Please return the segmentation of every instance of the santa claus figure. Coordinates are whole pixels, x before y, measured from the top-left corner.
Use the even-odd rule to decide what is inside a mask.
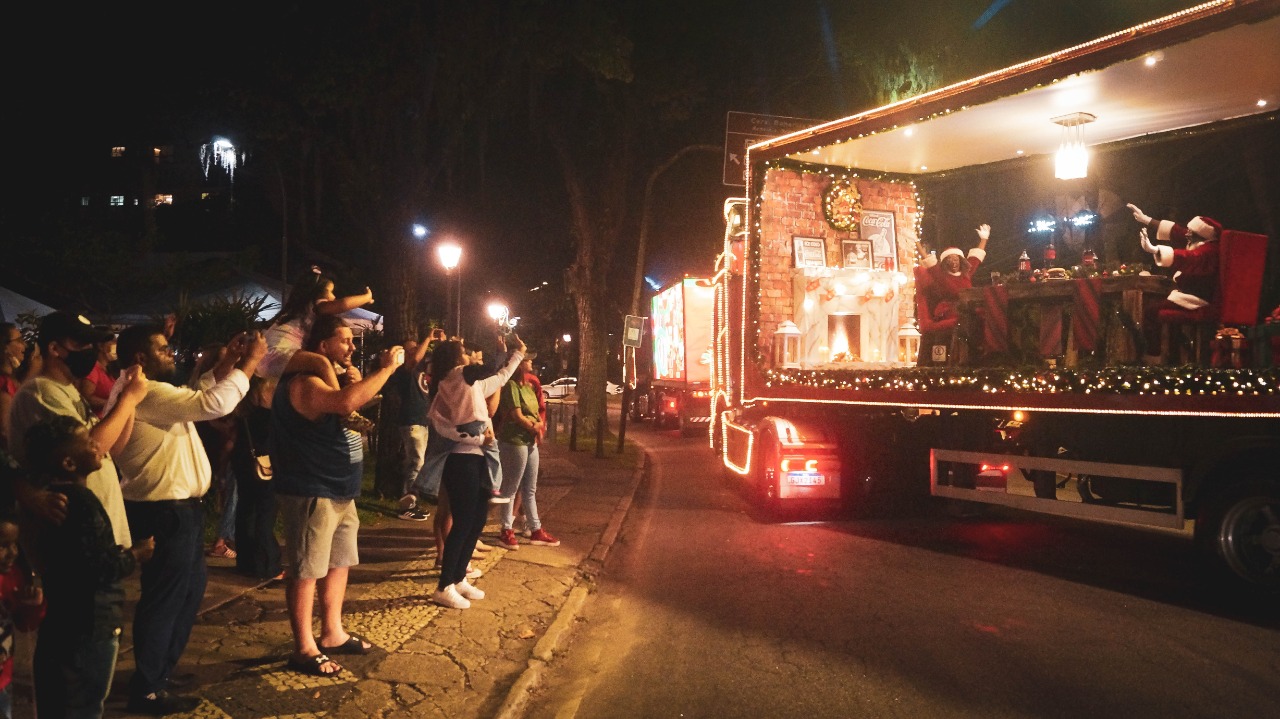
[[[1196,216],[1184,226],[1167,220],[1154,220],[1135,205],[1129,204],[1134,217],[1143,227],[1140,231],[1140,243],[1143,250],[1153,255],[1155,264],[1160,267],[1173,269],[1174,287],[1165,300],[1144,306],[1144,330],[1149,356],[1159,352],[1162,322],[1208,322],[1217,320],[1221,309],[1219,281],[1219,239],[1222,232],[1222,225],[1209,217]],[[1155,232],[1157,241],[1185,244],[1185,249],[1176,249],[1168,245],[1154,244],[1149,240],[1149,231]]]
[[[973,274],[986,256],[985,248],[990,234],[990,225],[982,224],[975,230],[979,239],[978,245],[970,249],[967,255],[957,247],[947,247],[938,258],[927,254],[916,273],[917,283],[916,294],[923,297],[928,309],[928,318],[936,322],[955,319],[958,315],[957,305],[960,291],[972,287]]]

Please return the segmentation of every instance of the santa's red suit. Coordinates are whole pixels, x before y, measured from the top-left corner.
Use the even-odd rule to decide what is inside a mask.
[[[929,312],[929,319],[936,322],[958,317],[957,305],[961,290],[972,288],[972,277],[977,268],[985,258],[985,250],[977,247],[970,249],[966,261],[960,263],[960,271],[954,274],[946,271],[940,260],[952,255],[964,257],[964,253],[957,248],[952,247],[943,251],[939,259],[935,259],[932,255],[925,257],[922,263],[922,271],[918,271],[916,292],[924,296]]]
[[[1185,243],[1185,249],[1176,249],[1167,245],[1149,245],[1144,241],[1144,249],[1152,253],[1156,266],[1173,269],[1174,288],[1166,299],[1158,303],[1149,303],[1144,309],[1144,331],[1149,353],[1154,354],[1159,349],[1160,323],[1170,321],[1193,322],[1209,322],[1217,320],[1221,311],[1221,300],[1219,283],[1219,239],[1222,229],[1221,224],[1211,218],[1195,217],[1185,226],[1166,220],[1151,220],[1147,225],[1147,229],[1155,232],[1157,240]]]

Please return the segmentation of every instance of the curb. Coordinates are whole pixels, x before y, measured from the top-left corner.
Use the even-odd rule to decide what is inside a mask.
[[[502,704],[494,715],[494,719],[517,719],[521,717],[530,696],[540,685],[548,665],[571,632],[592,590],[586,583],[584,575],[580,570],[568,597],[545,634],[536,644],[527,667],[513,684]],[[647,451],[641,446],[642,451],[634,469],[630,486],[619,501],[601,538],[584,562],[604,563],[620,532],[621,526],[631,507],[636,492],[649,464]]]

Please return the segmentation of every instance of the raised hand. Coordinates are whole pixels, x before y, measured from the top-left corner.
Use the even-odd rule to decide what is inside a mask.
[[[1152,218],[1144,213],[1143,211],[1134,204],[1130,203],[1125,206],[1132,211],[1135,220],[1145,226],[1151,222]]]
[[[144,398],[147,392],[147,378],[140,365],[136,364],[122,371],[121,375],[125,381],[121,389],[119,401],[130,400],[134,406]]]
[[[1147,230],[1144,226],[1139,232],[1141,248],[1146,252],[1154,255],[1158,253],[1159,251],[1158,247],[1150,242]]]
[[[260,360],[267,353],[267,347],[263,333],[258,330],[253,330],[243,335],[245,345],[244,349],[246,355]]]
[[[383,350],[380,354],[380,360],[379,367],[396,369],[405,363],[405,351],[402,346],[396,345]]]

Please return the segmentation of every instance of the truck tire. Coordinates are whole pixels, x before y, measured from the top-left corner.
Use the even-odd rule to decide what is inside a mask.
[[[1196,521],[1196,544],[1206,570],[1217,578],[1243,589],[1271,593],[1280,593],[1280,481],[1252,477],[1228,486],[1223,492],[1204,503]]]
[[[1056,499],[1057,495],[1057,476],[1056,472],[1045,470],[1030,470],[1028,473],[1033,484],[1034,494],[1037,498],[1050,499]]]

